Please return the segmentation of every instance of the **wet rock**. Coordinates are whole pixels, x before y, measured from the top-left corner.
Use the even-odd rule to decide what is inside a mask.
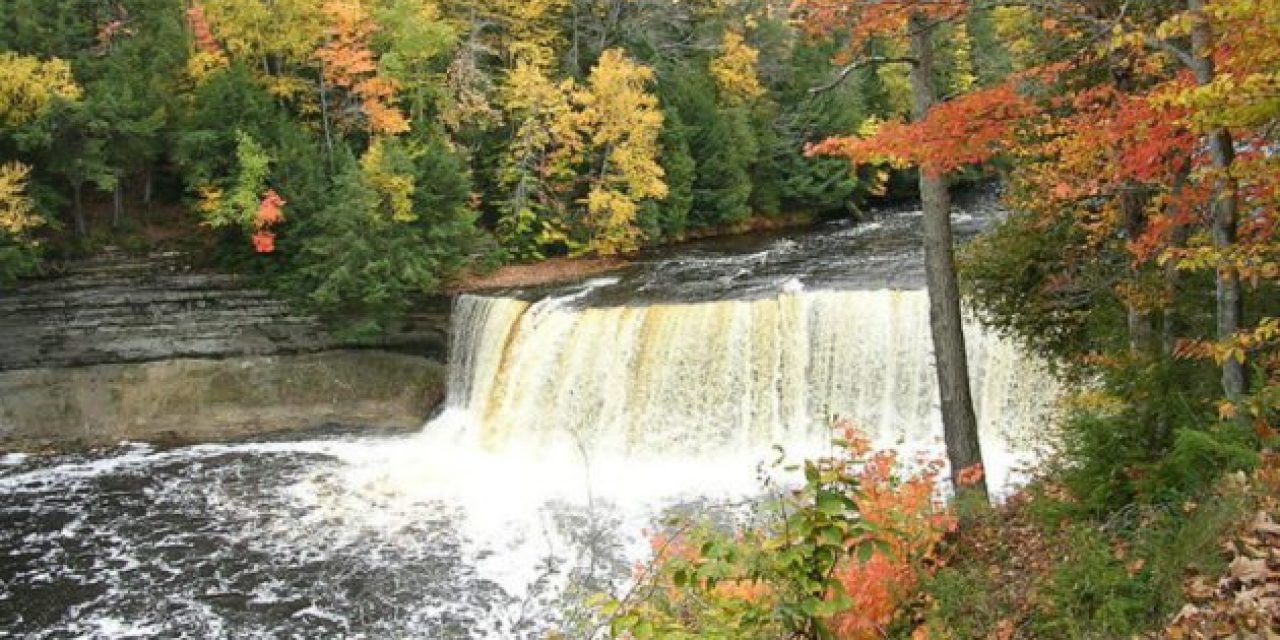
[[[197,272],[185,268],[181,254],[166,253],[140,257],[108,252],[93,259],[70,264],[60,277],[29,282],[11,291],[0,291],[0,371],[6,370],[154,361],[172,358],[207,358],[313,352],[352,346],[331,334],[317,318],[295,312],[287,303],[231,274],[215,272]],[[395,331],[369,345],[443,360],[447,330],[447,301],[442,300],[406,319]]]
[[[343,350],[298,355],[254,356],[223,359],[175,359],[142,363],[96,365],[72,368],[43,368],[0,372],[0,449],[33,449],[45,444],[94,446],[128,440],[174,443],[227,440],[264,433],[337,425],[409,429],[419,427],[444,395],[444,366],[432,359],[381,351]]]
[[[275,431],[310,428],[329,423],[403,428],[420,426],[443,395],[449,302],[442,299],[410,316],[384,338],[357,344],[336,337],[315,317],[298,313],[283,301],[231,274],[190,270],[180,254],[164,253],[141,257],[111,252],[69,265],[59,277],[27,282],[12,291],[0,291],[0,450],[109,444],[125,439],[170,442],[221,440]]]

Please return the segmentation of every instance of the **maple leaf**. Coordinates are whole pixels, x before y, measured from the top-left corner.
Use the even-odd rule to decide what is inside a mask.
[[[273,190],[269,188],[260,202],[254,225],[261,228],[282,222],[284,219],[282,208],[287,202]]]
[[[252,235],[251,239],[254,249],[258,253],[272,253],[275,249],[275,234],[267,230],[259,230]]]

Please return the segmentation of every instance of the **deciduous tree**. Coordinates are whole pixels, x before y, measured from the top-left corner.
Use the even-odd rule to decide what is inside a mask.
[[[926,277],[930,300],[930,320],[948,456],[954,485],[960,491],[959,475],[962,470],[982,464],[982,457],[969,380],[950,220],[950,199],[946,171],[965,162],[965,157],[954,158],[954,166],[945,154],[929,151],[929,162],[920,162],[919,188],[923,209]],[[842,69],[839,79],[865,64],[909,64],[911,69],[912,117],[919,124],[932,118],[940,97],[935,74],[936,57],[933,40],[939,24],[963,17],[967,4],[960,0],[891,0],[879,2],[856,0],[804,0],[797,5],[808,30],[818,33],[838,32],[850,42],[846,56],[853,60]],[[875,38],[906,39],[910,55],[894,59],[861,57],[868,43]],[[958,136],[951,137],[960,152],[983,144],[984,140],[960,141]],[[987,496],[984,480],[965,490]],[[817,148],[817,152],[834,151],[845,143],[835,142]],[[858,143],[846,144],[844,152],[857,151]],[[890,140],[890,134],[882,131],[878,139]],[[902,128],[899,132],[916,131],[921,128]]]

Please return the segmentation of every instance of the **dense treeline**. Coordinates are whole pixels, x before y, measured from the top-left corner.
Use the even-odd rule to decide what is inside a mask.
[[[318,308],[377,319],[394,313],[415,293],[433,291],[451,273],[468,262],[626,251],[704,228],[731,226],[752,216],[839,211],[884,179],[873,171],[861,182],[843,159],[805,157],[804,146],[833,134],[852,134],[870,118],[889,119],[909,109],[904,69],[860,69],[848,82],[816,95],[809,90],[829,81],[835,44],[805,37],[790,25],[787,4],[762,0],[482,0],[152,0],[43,2],[15,0],[0,7],[0,158],[0,204],[3,208],[0,273],[9,279],[34,267],[37,240],[85,237],[172,223],[185,206],[213,230],[234,265],[271,274],[272,281]],[[962,91],[995,62],[972,60],[967,32],[958,29],[941,75],[947,86]]]

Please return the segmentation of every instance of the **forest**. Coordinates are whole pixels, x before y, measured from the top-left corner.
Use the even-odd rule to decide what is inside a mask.
[[[869,69],[821,96],[808,90],[829,80],[835,44],[801,37],[783,4],[763,2],[386,1],[238,0],[6,3],[0,20],[5,72],[3,133],[5,226],[2,273],[9,279],[36,269],[40,253],[74,252],[123,234],[145,248],[160,228],[219,244],[219,261],[263,276],[300,302],[321,311],[378,321],[393,317],[413,295],[433,292],[462,267],[562,255],[615,254],[760,217],[841,214],[875,186],[877,171],[860,180],[844,160],[807,156],[804,145],[901,113],[906,108],[905,69]],[[957,90],[974,82],[966,43],[945,69]]]
[[[877,198],[920,198],[932,294],[957,321],[934,329],[940,369],[965,370],[959,306],[1048,362],[1070,389],[1041,440],[1051,452],[1029,485],[999,508],[988,507],[978,451],[949,450],[957,500],[944,506],[933,495],[941,466],[905,471],[852,430],[839,432],[833,456],[803,463],[801,487],[781,498],[774,524],[731,534],[697,522],[653,536],[655,560],[629,595],[594,603],[615,636],[633,638],[1268,638],[1280,635],[1280,438],[1280,3],[1270,0],[340,0],[8,0],[0,12],[0,285],[49,272],[61,260],[117,243],[142,251],[178,245],[268,284],[300,306],[372,335],[459,276],[509,263],[624,254],[705,234],[853,216]],[[951,190],[997,181],[1008,217],[953,253],[948,216]],[[941,397],[948,428],[965,429],[968,381]],[[953,331],[957,350],[938,342],[938,331]]]

